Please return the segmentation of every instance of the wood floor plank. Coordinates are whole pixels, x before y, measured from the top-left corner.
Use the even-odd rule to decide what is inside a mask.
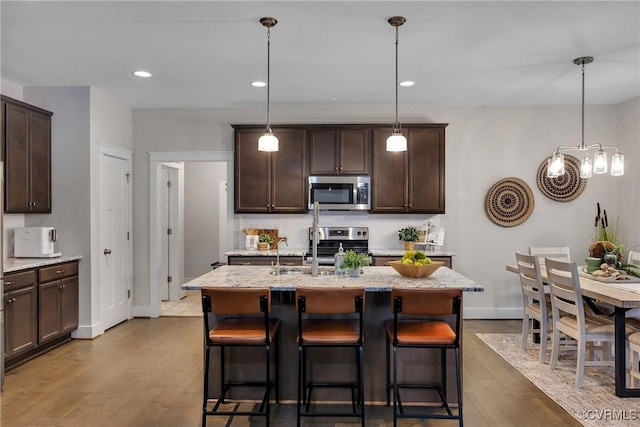
[[[71,426],[94,427],[107,426],[130,427],[192,427],[200,425],[203,347],[202,342],[202,324],[200,318],[162,317],[158,319],[134,319],[113,328],[94,340],[75,340],[8,372],[4,391],[1,396],[1,426],[6,427]],[[475,336],[475,332],[519,333],[521,324],[519,320],[465,320],[464,325],[464,411],[465,425],[473,427],[558,425],[569,426],[580,424]],[[391,427],[391,409],[383,405],[367,407],[367,427]],[[295,426],[295,404],[273,406],[272,426]],[[304,424],[315,427],[359,426],[358,419],[308,419]],[[405,427],[421,426],[442,427],[457,425],[456,421],[437,421],[401,420],[399,425]],[[262,426],[265,422],[258,417],[236,417],[232,426]],[[226,426],[227,419],[209,417],[209,426]],[[296,381],[290,378],[282,381]]]

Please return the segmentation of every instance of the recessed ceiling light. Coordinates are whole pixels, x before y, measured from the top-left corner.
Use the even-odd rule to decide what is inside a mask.
[[[148,78],[152,76],[152,75],[150,72],[142,70],[137,70],[133,72],[133,75],[138,76],[136,77]]]
[[[399,86],[404,87],[409,87],[415,85],[415,82],[413,81],[403,81],[399,83]]]
[[[254,81],[249,84],[254,87],[265,87],[267,84],[265,82],[259,81]]]

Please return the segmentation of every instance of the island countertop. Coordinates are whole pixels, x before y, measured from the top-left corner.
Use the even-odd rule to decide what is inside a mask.
[[[367,291],[382,292],[389,291],[395,287],[420,288],[424,287],[439,288],[454,288],[461,289],[465,292],[484,292],[484,286],[444,266],[435,271],[430,277],[418,279],[403,277],[390,266],[368,267],[362,267],[363,274],[358,277],[338,276],[329,274],[313,277],[309,274],[288,274],[276,275],[272,274],[272,268],[268,266],[222,266],[190,281],[182,285],[182,289],[189,290],[198,290],[204,286],[237,287],[268,287],[275,291],[294,291],[298,286],[313,287],[364,287]],[[302,269],[311,267],[297,267]]]

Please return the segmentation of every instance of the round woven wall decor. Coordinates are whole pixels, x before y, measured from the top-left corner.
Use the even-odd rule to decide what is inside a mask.
[[[564,155],[565,167],[565,174],[556,178],[547,178],[547,164],[548,158],[543,161],[539,167],[537,174],[537,185],[541,192],[550,199],[561,202],[567,202],[575,199],[583,192],[586,186],[587,180],[580,177],[580,161],[575,157],[568,155]]]
[[[529,218],[533,211],[535,203],[533,194],[530,187],[522,179],[512,177],[502,179],[492,186],[487,195],[486,202],[486,211],[491,221],[498,225],[505,227],[510,227],[520,225]]]

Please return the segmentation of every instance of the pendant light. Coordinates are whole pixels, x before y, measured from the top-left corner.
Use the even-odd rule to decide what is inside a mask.
[[[620,176],[624,175],[624,157],[617,147],[598,144],[585,145],[584,138],[585,118],[585,65],[593,62],[593,57],[588,56],[576,58],[573,63],[581,66],[582,76],[582,135],[581,144],[576,147],[558,147],[548,160],[547,177],[554,178],[561,176],[565,173],[564,156],[561,152],[573,150],[583,152],[585,157],[581,160],[580,171],[580,178],[591,178],[593,174],[606,174],[608,169],[607,160],[607,154],[605,150],[615,150],[615,154],[612,156],[611,171],[611,176]],[[591,149],[595,150],[593,160],[588,156]]]
[[[407,139],[402,133],[400,123],[398,117],[398,89],[399,85],[398,80],[398,47],[399,35],[398,27],[402,25],[407,21],[403,16],[395,16],[388,19],[389,24],[395,27],[395,120],[392,135],[387,138],[386,143],[386,150],[396,152],[403,151],[407,151]]]
[[[277,19],[270,17],[262,17],[259,22],[267,29],[267,104],[267,113],[266,132],[258,139],[258,151],[274,152],[279,150],[278,139],[272,132],[270,120],[270,29],[277,24]]]

